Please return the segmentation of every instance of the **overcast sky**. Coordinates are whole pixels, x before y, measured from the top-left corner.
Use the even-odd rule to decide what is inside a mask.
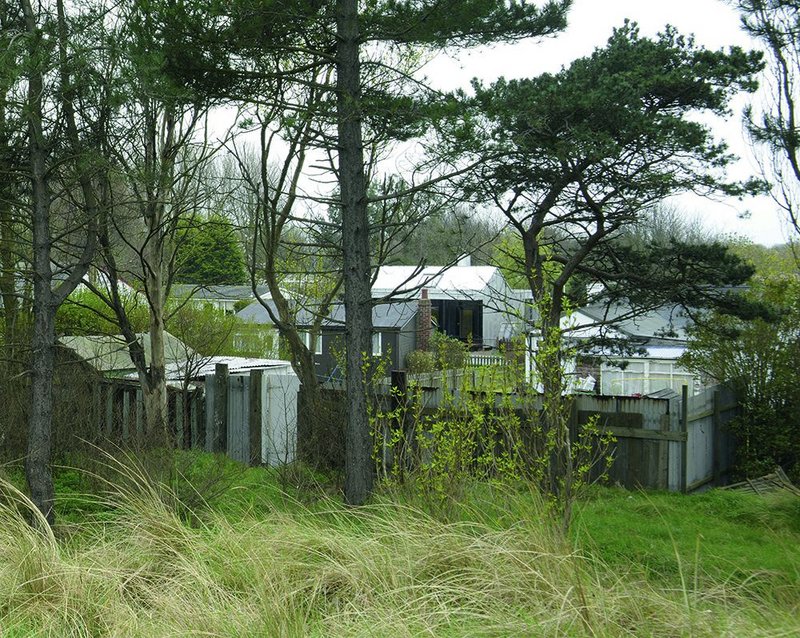
[[[698,43],[714,49],[734,44],[751,48],[758,46],[740,30],[738,15],[727,3],[717,0],[574,0],[567,31],[557,36],[537,43],[529,42],[474,51],[463,55],[457,60],[441,57],[429,63],[426,72],[432,84],[444,91],[467,85],[474,76],[488,83],[498,77],[531,77],[546,71],[557,71],[574,59],[589,54],[595,48],[604,45],[614,27],[621,26],[626,18],[636,21],[643,35],[655,35],[669,23],[685,34],[694,34]],[[785,242],[784,222],[775,204],[765,197],[741,202],[734,200],[714,202],[691,196],[678,198],[676,204],[688,214],[701,217],[705,225],[720,232],[746,236],[756,242],[768,245]],[[731,174],[736,177],[743,177],[757,171],[742,129],[741,112],[744,105],[759,97],[743,96],[734,103],[735,116],[714,125],[715,133],[727,141],[732,151],[742,158]],[[750,212],[750,219],[739,219],[743,212]]]

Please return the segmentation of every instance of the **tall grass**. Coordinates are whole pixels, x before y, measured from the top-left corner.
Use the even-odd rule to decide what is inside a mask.
[[[512,495],[495,493],[490,507],[464,508],[458,521],[444,522],[413,507],[389,501],[355,511],[329,500],[310,509],[297,503],[288,508],[255,509],[235,517],[208,508],[188,515],[180,496],[164,484],[154,483],[136,467],[122,463],[105,503],[111,514],[82,524],[69,538],[58,540],[51,534],[35,531],[25,520],[35,509],[24,496],[5,482],[0,507],[0,636],[564,636],[791,636],[800,629],[792,604],[771,599],[767,605],[749,588],[720,581],[700,583],[687,576],[684,588],[665,588],[618,564],[611,567],[570,547],[545,521],[532,498],[522,508]]]

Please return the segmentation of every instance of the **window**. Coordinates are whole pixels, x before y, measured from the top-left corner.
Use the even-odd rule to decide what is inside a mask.
[[[372,333],[372,352],[373,356],[379,356],[382,354],[381,333]]]
[[[322,334],[320,334],[316,336],[314,354],[319,355],[323,354],[322,353],[322,342],[323,338]]]
[[[307,349],[311,350],[311,346],[312,336],[310,332],[306,331],[301,331],[299,334],[302,342]],[[313,353],[318,355],[322,354],[322,336],[318,335],[314,341],[314,348]]]
[[[692,388],[696,388],[696,381],[691,373],[681,368],[674,361],[660,360],[628,360],[627,365],[624,369],[606,365],[602,369],[602,393],[618,395],[647,394],[662,390],[669,389],[679,392],[684,384]]]

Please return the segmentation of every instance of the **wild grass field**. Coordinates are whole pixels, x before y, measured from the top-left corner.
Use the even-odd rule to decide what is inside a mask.
[[[230,462],[203,454],[181,454],[166,474],[127,462],[88,470],[65,469],[58,472],[59,524],[53,534],[35,531],[26,521],[31,506],[17,489],[19,472],[6,467],[0,498],[0,637],[39,636],[631,636],[800,636],[800,498],[780,495],[767,499],[719,491],[689,496],[596,489],[579,505],[571,536],[563,539],[545,514],[538,497],[523,487],[472,486],[461,499],[437,508],[404,494],[380,493],[366,509],[348,509],[318,487],[309,487],[306,474],[280,475],[264,469],[243,469]]]

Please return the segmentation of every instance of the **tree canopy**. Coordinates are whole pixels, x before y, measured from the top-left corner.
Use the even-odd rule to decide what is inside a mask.
[[[180,231],[178,239],[178,248],[176,254],[176,269],[174,282],[204,285],[230,285],[245,284],[248,280],[246,272],[244,253],[235,228],[229,219],[220,215],[212,215],[207,219],[200,221],[195,220]]]
[[[772,307],[773,315],[770,320],[760,318],[744,321],[738,318],[715,313],[692,330],[687,354],[682,359],[687,368],[734,387],[743,411],[730,426],[737,440],[737,471],[743,477],[761,476],[780,465],[794,481],[800,479],[800,404],[797,389],[800,379],[797,363],[800,358],[800,285],[794,275],[779,271],[764,272],[755,278],[747,295]]]
[[[605,285],[606,298],[663,302],[678,293],[677,282],[697,290],[706,285],[705,292],[691,298],[696,304],[709,296],[708,284],[731,285],[742,282],[750,273],[719,246],[711,251],[682,244],[677,237],[662,238],[643,247],[625,240],[625,232],[653,205],[683,191],[737,196],[759,190],[763,185],[756,180],[738,182],[727,178],[726,168],[733,159],[724,142],[715,140],[708,126],[699,121],[696,114],[728,115],[728,102],[736,91],[756,89],[756,75],[762,67],[761,54],[732,48],[728,51],[708,51],[669,27],[655,39],[642,37],[635,23],[627,23],[613,33],[606,46],[557,73],[520,80],[500,80],[487,87],[476,82],[473,113],[448,129],[447,151],[470,157],[486,157],[475,175],[470,176],[474,198],[494,203],[523,241],[519,267],[536,299],[552,299],[552,324],[557,324],[563,294],[570,279],[582,273]]]
[[[798,83],[800,79],[800,3],[796,0],[738,0],[736,3],[742,14],[742,25],[749,34],[761,41],[767,50],[768,60],[768,70],[766,86],[767,96],[762,109],[751,107],[746,111],[745,121],[752,140],[767,150],[761,166],[763,174],[773,185],[772,192],[774,200],[785,212],[796,233],[800,234],[800,113],[797,102]]]

